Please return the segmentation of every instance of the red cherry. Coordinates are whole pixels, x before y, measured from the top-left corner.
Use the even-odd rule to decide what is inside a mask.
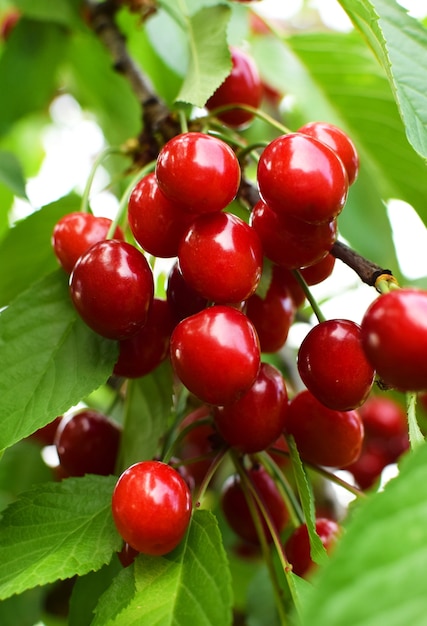
[[[204,309],[208,304],[208,300],[202,296],[187,283],[182,275],[177,262],[172,267],[169,273],[167,282],[166,295],[168,303],[176,321],[179,321]]]
[[[257,376],[260,364],[260,353],[258,337],[252,323],[244,314],[231,307],[215,305],[181,321],[174,330],[171,337],[171,357],[172,365],[178,377],[187,388],[205,403],[217,405],[225,405],[235,401],[250,388]]]
[[[288,405],[288,396],[285,382],[282,375],[278,369],[267,363],[262,363],[256,380],[247,392],[236,402],[225,407],[215,407],[214,412],[214,422],[218,431],[227,444],[243,453],[252,453],[264,450],[273,444],[283,431]]]
[[[46,446],[53,445],[56,432],[58,427],[62,420],[62,416],[57,416],[54,420],[47,424],[30,435],[30,438],[40,443],[41,445]]]
[[[266,295],[263,299],[256,293],[247,300],[246,305],[246,314],[254,325],[258,335],[260,343],[261,351],[265,353],[272,353],[277,351],[284,345],[295,316],[296,307],[291,293],[283,283],[278,266],[274,266],[272,272],[272,279]]]
[[[81,476],[89,473],[103,475],[114,474],[116,461],[120,443],[121,431],[119,426],[97,411],[90,409],[84,409],[71,416],[62,419],[57,429],[54,440],[62,470],[69,476]]]
[[[225,208],[235,197],[239,188],[241,175],[240,166],[236,156],[232,149],[223,141],[215,137],[197,132],[189,132],[177,136],[168,141],[161,150],[158,156],[155,172],[159,188],[171,202],[175,202],[184,210],[189,211],[195,215],[219,211]]]
[[[183,461],[192,461],[185,464],[186,472],[193,478],[195,486],[199,486],[202,482],[211,465],[216,447],[218,436],[212,424],[212,407],[206,405],[202,405],[188,414],[183,420],[180,425],[180,432],[189,427],[191,427],[182,440],[177,451],[179,458]],[[201,421],[209,419],[208,424]]]
[[[343,163],[347,173],[349,185],[351,185],[357,178],[359,167],[359,157],[355,145],[348,135],[341,129],[329,123],[314,121],[303,126],[296,132],[305,134],[315,138],[327,145],[335,151]]]
[[[316,224],[328,222],[339,215],[344,206],[348,191],[348,181],[346,172],[342,162],[333,150],[323,143],[312,137],[297,133],[292,133],[275,138],[264,150],[259,160],[257,175],[259,190],[262,198],[269,207],[279,215]]]
[[[369,361],[376,370],[378,375],[385,383],[402,391],[419,391],[427,389],[427,291],[418,290],[413,288],[406,288],[394,290],[378,297],[368,308],[361,322],[361,332],[363,348]]]
[[[288,539],[285,545],[285,551],[287,559],[291,563],[293,572],[300,577],[306,577],[315,569],[315,564],[312,560],[310,554],[310,543],[308,531],[306,524],[302,524],[294,530]],[[318,518],[315,523],[316,531],[323,545],[328,553],[332,550],[341,534],[341,527],[336,521],[326,518]]]
[[[139,331],[146,322],[154,291],[154,284],[152,271],[144,255],[128,243],[115,240],[106,240],[93,245],[89,250],[80,257],[74,268],[70,278],[70,295],[75,308],[86,324],[99,334],[111,339],[125,339]]]
[[[128,205],[128,215],[129,225],[136,241],[146,252],[157,257],[165,258],[177,256],[179,243],[193,218],[183,212],[160,191],[155,174],[151,173],[140,180],[131,193]]]
[[[259,201],[252,210],[250,223],[260,237],[265,256],[277,264],[290,269],[296,269],[308,266],[318,262],[327,255],[337,238],[337,224],[335,220],[320,224],[311,224],[286,216],[280,216],[262,201]]]
[[[247,54],[241,50],[235,47],[230,48],[232,64],[232,69],[230,74],[209,99],[206,104],[206,108],[210,110],[227,105],[248,105],[256,109],[259,108],[263,94],[263,87],[257,67],[253,59]],[[239,129],[245,127],[252,121],[254,114],[250,112],[236,108],[218,114],[218,118],[227,125]]]
[[[310,286],[318,284],[322,282],[332,274],[335,264],[336,258],[330,253],[329,253],[319,261],[307,267],[300,269],[300,272],[306,283]]]
[[[293,436],[300,455],[304,461],[314,464],[340,468],[347,466],[354,462],[360,454],[362,446],[364,433],[362,420],[356,410],[346,411],[336,411],[328,408],[318,401],[308,390],[301,391],[291,400],[287,414],[285,428],[286,434]]]
[[[56,224],[53,230],[52,237],[52,244],[54,252],[64,270],[68,273],[71,273],[75,264],[81,255],[87,251],[93,244],[106,239],[112,221],[105,217],[97,217],[89,213],[75,212],[63,216]],[[119,226],[114,233],[114,238],[123,241],[125,236]]]
[[[367,441],[363,447],[359,458],[353,463],[346,467],[346,471],[350,472],[358,486],[363,490],[371,489],[380,479],[383,469],[389,464],[386,453],[381,444],[374,442]]]
[[[386,464],[394,463],[409,447],[408,429],[406,412],[400,404],[392,398],[379,396],[372,396],[360,407],[359,412],[364,425],[365,435],[365,442],[370,442],[374,446],[381,449],[383,455],[386,459]]]
[[[118,531],[125,541],[138,552],[149,555],[158,556],[171,552],[181,541],[185,535],[190,522],[192,508],[190,491],[188,485],[176,470],[169,465],[159,461],[142,461],[131,466],[120,476],[114,490],[112,500],[112,512],[114,521]]]
[[[198,217],[188,229],[179,246],[178,259],[180,270],[186,282],[206,299],[219,303],[235,303],[245,300],[254,293],[261,277],[263,257],[262,248],[256,231],[234,214],[220,212]]]
[[[367,360],[362,347],[360,326],[351,320],[341,319],[323,321],[312,328],[301,343],[298,353],[297,364],[300,376],[306,386],[317,399],[329,408],[341,411],[346,411],[359,407],[367,398],[372,388],[375,376],[375,371]]]
[[[170,336],[175,325],[168,302],[154,297],[145,325],[135,335],[119,342],[119,356],[113,371],[114,375],[130,378],[138,378],[151,372],[163,361],[169,356]]]
[[[226,520],[231,529],[241,538],[250,543],[259,544],[258,534],[249,509],[239,475],[232,475],[224,482],[221,492],[221,506]],[[283,499],[273,479],[262,466],[252,466],[247,473],[248,479],[252,484],[267,510],[276,529],[280,533],[285,527],[289,519],[289,514]],[[257,504],[255,506],[262,521],[262,527],[267,541],[272,542],[272,536]]]
[[[132,564],[139,553],[138,551],[131,547],[128,543],[124,542],[123,546],[118,555],[119,560],[123,567],[128,567]]]

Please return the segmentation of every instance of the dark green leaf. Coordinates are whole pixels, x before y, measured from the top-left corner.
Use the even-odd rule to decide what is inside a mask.
[[[116,585],[102,597],[92,626],[187,626],[192,623],[201,626],[230,626],[232,622],[231,607],[230,578],[228,565],[216,519],[209,511],[194,511],[193,517],[187,537],[177,549],[164,557],[149,557],[141,555],[134,562],[135,583],[135,595],[124,609],[121,595]],[[124,584],[124,594],[127,598],[131,585],[128,574]]]
[[[74,309],[69,298],[67,280],[61,269],[42,279],[19,296],[0,315],[0,350],[2,366],[0,372],[0,413],[2,421],[0,432],[0,449],[7,447],[51,421],[66,410],[75,405],[86,395],[104,383],[110,375],[117,356],[117,344],[95,334],[81,321]]]
[[[79,23],[79,9],[83,0],[37,0],[37,3],[32,0],[14,0],[15,4],[24,15],[35,19],[50,22],[55,22],[59,24],[72,26]]]
[[[9,152],[0,151],[0,182],[8,187],[14,194],[23,198],[26,198],[26,183],[21,166],[21,165],[15,155]]]
[[[370,44],[384,68],[387,75],[403,120],[408,138],[415,150],[423,157],[427,157],[427,95],[423,87],[425,80],[425,68],[427,61],[427,32],[420,22],[413,18],[394,0],[360,0],[356,3],[352,0],[339,0],[342,6]]]
[[[67,626],[90,626],[94,617],[94,610],[100,596],[111,584],[114,577],[122,571],[122,566],[118,558],[113,558],[109,564],[94,572],[90,572],[83,576],[78,577],[73,586],[72,594],[70,600],[70,608],[68,618]]]
[[[314,580],[314,588],[305,607],[303,623],[309,626],[375,626],[379,624],[425,626],[425,566],[427,552],[427,445],[422,445],[414,452],[408,454],[401,464],[400,475],[387,484],[383,492],[373,494],[354,510],[343,535],[328,563]]]
[[[60,26],[23,18],[19,21],[14,29],[0,58],[0,85],[2,85],[2,96],[0,100],[0,135],[6,133],[12,124],[22,117],[45,107],[53,96],[57,86],[57,73],[60,63],[63,58],[67,41],[64,31]]]
[[[44,207],[19,222],[7,232],[0,244],[0,306],[5,306],[20,293],[41,277],[49,273],[59,266],[52,249],[51,242],[51,237],[54,225],[63,215],[79,209],[79,197],[70,195]]]
[[[0,598],[4,599],[16,593],[60,579],[83,574],[100,568],[111,559],[112,554],[120,549],[121,539],[115,528],[111,513],[111,496],[116,481],[115,477],[87,475],[79,478],[70,478],[58,483],[49,482],[34,488],[24,494],[4,511],[0,524],[0,559],[2,566],[0,573]]]

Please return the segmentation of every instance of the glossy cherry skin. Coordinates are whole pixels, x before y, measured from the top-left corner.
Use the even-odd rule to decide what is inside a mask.
[[[288,397],[286,385],[281,372],[275,367],[267,363],[261,363],[257,378],[248,391],[236,402],[225,407],[215,407],[213,415],[216,428],[227,444],[243,453],[252,453],[264,450],[273,444],[283,431],[288,407]]]
[[[206,103],[206,109],[211,110],[226,105],[239,104],[248,105],[256,109],[260,106],[263,94],[263,87],[257,67],[253,59],[247,54],[241,50],[235,47],[230,48],[232,64],[232,68],[231,72]],[[252,121],[254,114],[251,112],[236,108],[218,114],[218,118],[227,125],[239,129],[245,127]]]
[[[188,485],[176,470],[169,465],[159,461],[142,461],[131,466],[120,476],[114,490],[112,498],[112,512],[114,521],[118,531],[124,540],[133,548],[139,552],[148,555],[159,556],[170,552],[177,547],[186,534],[190,522],[192,508],[191,495]]]
[[[409,447],[408,427],[406,411],[397,401],[390,397],[372,396],[360,407],[359,412],[364,425],[365,435],[365,442],[369,442],[380,448],[386,458],[387,464],[394,463]]]
[[[255,292],[261,277],[263,258],[262,246],[256,231],[241,219],[231,213],[222,212],[199,216],[188,229],[179,246],[178,256],[179,268],[186,282],[206,299],[218,303],[236,303],[245,300]]]
[[[256,527],[253,521],[239,475],[232,475],[224,482],[221,492],[221,507],[228,525],[240,538],[247,542],[258,545],[259,539]],[[274,480],[262,466],[253,466],[247,472],[248,479],[252,484],[270,515],[276,530],[280,533],[285,527],[289,519],[289,513]],[[258,510],[266,540],[271,543],[272,537],[264,520],[258,505],[254,507]]]
[[[253,323],[256,329],[260,342],[261,352],[268,353],[273,353],[280,349],[284,344],[287,338],[291,326],[295,318],[296,307],[291,293],[282,281],[279,268],[275,266],[272,271],[272,276],[270,285],[264,299],[256,293],[247,300],[245,312],[248,317]]]
[[[62,470],[69,476],[81,476],[89,473],[103,475],[114,474],[121,436],[121,428],[115,423],[99,412],[91,409],[81,410],[70,417],[63,418],[58,427],[55,436],[54,441]]]
[[[310,286],[318,284],[327,279],[332,273],[335,266],[336,258],[330,253],[329,253],[319,261],[312,265],[300,269],[300,272],[306,283]]]
[[[353,142],[350,138],[344,131],[332,124],[325,122],[313,121],[299,128],[297,132],[311,136],[326,144],[335,151],[343,163],[347,173],[349,185],[353,184],[357,177],[359,169],[359,158],[357,150]]]
[[[379,296],[368,308],[361,322],[362,336],[362,345],[368,359],[376,370],[378,375],[386,384],[402,391],[421,391],[427,389],[427,292],[411,288],[393,289],[388,293]]]
[[[332,149],[325,144],[312,137],[298,133],[292,133],[275,138],[264,150],[259,159],[257,174],[258,186],[262,199],[278,215],[301,220],[309,223],[316,224],[328,222],[337,217],[343,209],[348,194],[348,179],[343,163]]]
[[[90,213],[74,212],[63,216],[56,224],[52,233],[52,244],[54,252],[64,270],[68,273],[71,273],[75,264],[81,255],[89,249],[93,244],[106,239],[112,221],[105,217],[97,217]],[[113,238],[124,241],[124,235],[120,227],[116,227]]]
[[[175,327],[171,337],[171,362],[176,374],[183,384],[202,401],[208,404],[225,405],[235,401],[249,389],[256,379],[260,365],[260,351],[258,338],[254,326],[244,314],[234,308],[221,305],[215,305],[183,320]]]
[[[265,256],[275,263],[289,269],[296,269],[305,267],[318,262],[326,256],[337,239],[337,221],[333,220],[320,224],[312,224],[276,213],[267,205],[263,201],[259,201],[252,210],[250,221],[251,225],[257,233],[261,241]]]
[[[312,560],[310,554],[310,543],[308,531],[306,524],[302,524],[295,529],[288,539],[285,545],[285,553],[288,560],[291,563],[293,572],[300,577],[306,577],[315,569],[315,564]],[[341,526],[334,520],[326,518],[318,518],[315,523],[316,531],[323,545],[328,553],[332,550],[341,534]]]
[[[208,300],[202,296],[186,282],[180,270],[177,261],[172,267],[168,275],[166,291],[166,297],[175,320],[179,321],[201,311],[208,305]]]
[[[343,319],[332,319],[320,323],[312,328],[301,343],[298,353],[297,362],[298,370],[302,380],[306,386],[317,399],[331,409],[346,411],[359,407],[367,398],[372,388],[375,376],[375,371],[367,360],[362,347],[360,326],[351,320]]]
[[[175,324],[168,302],[158,298],[154,298],[148,314],[147,322],[133,337],[119,341],[119,356],[113,371],[114,375],[130,378],[138,378],[151,372],[163,361],[169,356],[170,336]]]
[[[136,241],[145,251],[154,256],[162,258],[177,257],[180,241],[193,218],[181,210],[160,191],[155,174],[151,173],[140,180],[131,193],[128,204],[128,215],[129,225]]]
[[[99,334],[111,339],[125,339],[139,331],[146,322],[154,292],[154,283],[152,271],[144,255],[135,247],[126,242],[107,240],[96,244],[80,257],[74,268],[70,278],[70,293],[72,301],[77,311],[86,324]]]
[[[183,209],[196,215],[206,213],[221,211],[235,198],[240,184],[241,172],[239,163],[233,150],[222,140],[212,136],[197,132],[187,132],[174,137],[165,144],[158,155],[155,172],[159,188],[170,201],[174,202]]]
[[[317,465],[342,468],[354,462],[359,456],[362,448],[364,433],[363,424],[359,414],[356,410],[346,411],[337,411],[330,409],[325,406],[307,390],[302,390],[291,400],[287,414],[285,428],[285,433],[294,437],[299,453],[304,461]]]

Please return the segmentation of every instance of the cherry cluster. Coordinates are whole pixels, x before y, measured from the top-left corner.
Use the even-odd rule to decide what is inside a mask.
[[[177,458],[142,460],[121,473],[111,502],[114,520],[129,553],[166,554],[182,541],[191,517],[193,493],[197,502],[226,450],[230,450],[236,469],[221,486],[221,504],[226,521],[242,540],[253,545],[275,541],[283,532],[289,537],[284,549],[297,574],[306,575],[312,566],[307,528],[303,519],[293,533],[288,500],[277,476],[292,472],[287,438],[292,437],[303,462],[313,467],[350,470],[361,490],[372,487],[386,465],[396,461],[407,448],[406,417],[395,400],[379,398],[372,394],[375,380],[404,391],[426,390],[427,293],[413,289],[392,289],[372,303],[360,325],[348,319],[320,320],[307,334],[298,351],[297,366],[303,388],[299,391],[266,356],[281,349],[310,288],[330,275],[336,262],[331,250],[338,237],[338,218],[358,173],[359,158],[353,141],[340,128],[326,122],[313,122],[270,141],[257,157],[256,181],[260,199],[246,208],[247,220],[232,204],[241,196],[247,152],[217,133],[186,129],[163,144],[152,168],[133,186],[126,208],[127,228],[87,212],[69,213],[56,224],[52,237],[53,250],[69,278],[70,297],[79,315],[94,332],[119,343],[119,356],[112,373],[121,380],[143,377],[169,358],[175,375],[196,405],[178,424],[174,449]],[[54,440],[65,475],[116,472],[121,428],[88,409],[59,424]],[[234,132],[248,125],[264,93],[252,59],[233,47],[231,73],[206,104],[208,111]],[[326,516],[318,512],[315,529],[328,550],[342,531],[332,512]],[[155,295],[153,262],[157,257],[171,260],[164,299]]]

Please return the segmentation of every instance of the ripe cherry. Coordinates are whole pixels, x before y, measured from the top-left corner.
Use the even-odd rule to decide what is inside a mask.
[[[206,108],[210,110],[227,105],[249,105],[255,109],[259,108],[263,94],[263,87],[257,67],[253,59],[247,54],[241,50],[235,47],[231,47],[231,51],[232,68],[231,72],[206,103]],[[252,120],[254,116],[252,112],[237,108],[219,113],[217,117],[225,124],[234,128],[242,128],[248,125]]]
[[[348,179],[343,163],[332,149],[325,144],[312,137],[298,133],[291,133],[274,139],[264,150],[259,159],[257,175],[259,190],[262,198],[269,207],[279,215],[316,224],[328,222],[337,217],[343,209],[348,194]]]
[[[254,326],[244,314],[233,308],[217,304],[181,321],[175,328],[171,337],[171,357],[172,365],[178,377],[187,388],[206,404],[225,405],[235,401],[248,390],[255,380],[260,366],[260,351],[258,338]]]
[[[287,414],[285,428],[285,433],[293,436],[300,455],[303,460],[311,464],[342,468],[354,462],[360,454],[362,446],[364,433],[362,420],[356,410],[346,411],[338,411],[330,409],[325,406],[307,390],[302,390],[291,400]]]
[[[154,298],[145,324],[133,337],[119,341],[119,356],[113,371],[114,375],[130,378],[137,378],[145,375],[152,371],[169,356],[170,336],[175,325],[168,302],[158,298]]]
[[[367,309],[361,323],[361,333],[363,349],[372,366],[377,370],[377,374],[386,384],[402,391],[419,391],[427,389],[427,292],[413,288],[404,288],[393,290],[377,298]]]
[[[349,185],[353,184],[357,177],[359,168],[359,157],[355,145],[348,135],[344,131],[330,123],[315,121],[307,124],[298,129],[297,133],[302,133],[315,138],[329,146],[339,157],[343,163],[347,173]]]
[[[40,428],[30,435],[31,439],[40,443],[41,445],[46,446],[53,445],[56,432],[58,427],[62,420],[62,416],[57,416],[54,420],[44,426]]]
[[[255,230],[238,217],[230,213],[222,212],[199,216],[188,229],[179,246],[178,259],[180,270],[186,282],[206,299],[218,303],[237,303],[250,297],[255,291],[261,276],[263,257],[261,243]]]
[[[68,273],[71,273],[75,264],[81,255],[89,249],[93,244],[106,239],[112,221],[105,217],[97,217],[90,213],[76,212],[64,215],[56,224],[52,233],[52,244],[54,252],[64,270]],[[120,227],[116,227],[113,238],[124,241],[124,235]]]
[[[236,474],[228,477],[224,483],[221,492],[221,505],[224,516],[231,529],[242,539],[250,543],[259,544],[259,539],[256,527],[252,518],[250,509],[247,502],[245,491],[242,486],[240,476]],[[274,480],[262,466],[252,466],[247,472],[247,477],[253,486],[267,511],[276,530],[280,533],[285,527],[289,519],[289,514],[283,499]],[[272,537],[266,522],[262,516],[259,506],[255,502],[255,509],[260,517],[263,531],[268,542],[272,542]]]
[[[196,215],[206,213],[221,211],[235,198],[239,187],[241,175],[240,166],[236,156],[232,149],[222,140],[212,136],[197,132],[187,132],[174,137],[165,144],[158,155],[155,172],[159,188],[171,202],[175,202],[184,210]]]
[[[306,283],[310,286],[318,284],[322,282],[332,274],[335,264],[336,258],[330,253],[329,253],[319,261],[307,267],[300,269],[300,272]]]
[[[193,218],[181,210],[160,191],[155,174],[151,173],[140,180],[131,193],[128,204],[128,215],[129,225],[136,241],[146,252],[157,257],[164,258],[177,256],[179,243]]]
[[[274,266],[272,272],[272,276],[270,285],[264,299],[256,293],[249,298],[246,303],[246,314],[255,326],[260,342],[261,352],[268,353],[273,353],[280,349],[284,344],[287,338],[291,326],[295,317],[296,307],[291,293],[282,280],[281,272],[279,266]]]
[[[80,257],[74,268],[70,278],[70,295],[75,308],[86,324],[99,334],[111,339],[125,339],[139,331],[146,322],[154,291],[154,284],[152,271],[144,255],[129,243],[116,240],[106,240],[93,245],[89,250]]]
[[[288,405],[288,397],[286,385],[281,372],[271,364],[262,363],[256,380],[247,392],[236,402],[225,407],[215,407],[213,415],[216,428],[227,444],[243,453],[252,453],[264,450],[274,444],[282,432],[284,427]]]
[[[319,323],[311,329],[302,342],[298,351],[297,366],[302,380],[306,386],[317,399],[329,408],[342,411],[346,411],[359,407],[367,398],[372,388],[375,376],[375,371],[367,360],[362,347],[360,326],[351,320],[343,319],[333,319]]]
[[[277,264],[290,269],[296,269],[308,266],[318,262],[326,256],[337,239],[337,224],[335,219],[326,223],[318,224],[307,223],[300,220],[285,216],[280,216],[262,201],[259,201],[252,210],[250,223],[258,234],[262,244],[265,256]]]
[[[191,494],[188,485],[176,470],[169,465],[159,461],[142,461],[129,467],[119,478],[114,490],[112,498],[112,512],[114,521],[118,531],[124,540],[135,550],[144,554],[156,556],[163,555],[170,552],[177,547],[186,534],[190,522],[192,509]]]
[[[177,261],[172,267],[169,273],[167,281],[166,294],[167,299],[174,318],[177,322],[204,309],[208,304],[208,300],[202,296],[187,283],[182,275]]]
[[[313,572],[315,565],[311,558],[310,551],[310,543],[308,529],[306,524],[302,524],[295,529],[286,542],[285,547],[285,551],[287,559],[291,563],[293,572],[300,577],[306,577]],[[316,531],[323,545],[328,553],[330,553],[342,533],[340,525],[334,520],[326,518],[317,518],[315,524]]]
[[[62,418],[56,432],[54,440],[62,471],[69,476],[81,476],[89,473],[103,475],[114,474],[121,436],[121,428],[107,417],[97,411],[90,409],[85,409],[79,411],[71,416]]]

